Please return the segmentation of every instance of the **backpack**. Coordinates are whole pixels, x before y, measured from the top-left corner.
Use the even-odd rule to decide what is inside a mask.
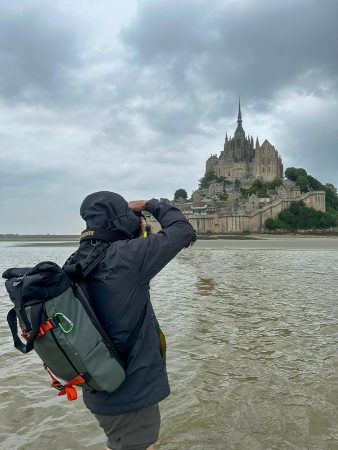
[[[78,397],[74,386],[91,388],[91,390],[113,392],[121,385],[125,378],[124,364],[120,359],[112,342],[100,324],[85,289],[83,282],[86,278],[97,266],[104,257],[109,244],[104,243],[94,248],[82,264],[70,264],[68,259],[62,269],[56,263],[48,261],[41,262],[34,267],[7,269],[2,276],[6,279],[5,285],[14,306],[8,313],[7,320],[13,336],[14,345],[21,353],[29,353],[33,348],[42,360],[44,368],[52,380],[51,386],[59,391],[58,395],[67,395],[68,400],[74,400]],[[17,321],[27,342],[23,343],[18,335]]]

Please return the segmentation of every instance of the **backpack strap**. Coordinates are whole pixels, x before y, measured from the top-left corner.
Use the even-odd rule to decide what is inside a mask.
[[[6,287],[14,304],[14,309],[19,312],[19,316],[22,321],[27,332],[31,332],[32,330],[31,324],[29,320],[23,304],[22,292],[24,277],[29,273],[29,269],[26,272],[18,277],[16,277],[12,284],[7,284],[9,280],[6,281]]]
[[[31,306],[31,321],[32,329],[29,334],[26,345],[22,342],[18,335],[17,315],[14,307],[9,312],[7,316],[7,321],[11,331],[15,348],[16,348],[21,352],[25,354],[30,352],[34,347],[34,340],[38,335],[40,331],[40,327],[42,320],[42,311],[43,313],[42,303],[38,303]]]
[[[79,263],[75,263],[71,264],[71,260],[69,258],[63,267],[63,269],[67,275],[73,282],[78,283],[82,282],[99,264],[103,260],[106,255],[106,251],[110,245],[110,242],[105,242],[101,241],[96,244],[90,252],[87,257],[83,262]]]
[[[81,281],[83,281],[99,264],[104,258],[106,255],[107,250],[111,243],[109,242],[104,242],[100,241],[99,244],[95,245],[92,250],[89,254],[84,262],[79,265],[81,265],[82,273],[82,277]]]

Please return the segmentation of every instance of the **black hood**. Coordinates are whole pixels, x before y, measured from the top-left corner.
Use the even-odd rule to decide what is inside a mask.
[[[139,217],[129,208],[126,200],[118,194],[107,191],[100,191],[89,195],[85,198],[80,208],[81,217],[85,220],[88,229],[100,229],[118,231],[124,234],[128,238],[132,238],[139,232]]]

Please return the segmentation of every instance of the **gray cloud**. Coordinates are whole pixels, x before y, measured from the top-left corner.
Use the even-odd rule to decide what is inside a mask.
[[[122,33],[123,40],[134,50],[134,54],[140,65],[166,65],[172,80],[182,82],[181,87],[190,89],[194,87],[188,74],[194,73],[205,89],[242,92],[248,100],[257,100],[262,95],[267,99],[275,96],[276,90],[292,84],[298,85],[301,81],[304,91],[315,89],[311,77],[307,77],[308,84],[304,82],[304,77],[312,72],[321,74],[321,78],[336,79],[338,65],[336,19],[338,12],[338,4],[335,0],[318,1],[320,0],[273,2],[265,0],[258,2],[226,2],[217,2],[207,3],[198,1],[187,3],[176,1],[168,3],[154,2],[147,2],[130,27]]]
[[[10,5],[7,10],[3,5],[0,16],[0,63],[1,67],[0,86],[0,95],[9,101],[24,101],[30,103],[52,97],[54,102],[62,93],[68,83],[69,71],[79,66],[80,63],[75,36],[65,23],[58,23],[58,15],[46,15],[46,12],[41,13],[36,9],[13,9]]]
[[[270,122],[277,121],[284,126],[282,130],[274,129],[270,135],[278,137],[279,149],[283,156],[293,164],[308,166],[316,176],[336,182],[337,174],[331,161],[336,159],[337,125],[337,103],[331,105],[333,97],[337,99],[338,39],[336,20],[338,13],[338,4],[334,1],[312,1],[291,1],[272,3],[267,1],[253,2],[219,2],[207,3],[198,1],[190,3],[174,2],[164,3],[147,2],[131,24],[122,34],[123,39],[132,51],[133,59],[140,66],[166,73],[166,84],[172,87],[167,93],[166,101],[176,97],[183,101],[176,117],[171,117],[160,108],[154,120],[154,111],[148,111],[152,125],[163,133],[171,127],[172,120],[184,124],[182,128],[198,135],[200,123],[204,123],[204,130],[209,129],[222,118],[235,119],[234,110],[237,95],[241,94],[244,99],[244,114],[250,120],[254,116],[270,116]],[[299,123],[291,123],[287,116],[281,118],[277,106],[294,100],[294,93],[311,100],[314,106],[318,98],[325,102],[320,121],[309,100],[306,122],[301,115],[301,110],[293,116]],[[325,160],[319,165],[315,163],[320,147],[324,147]],[[178,135],[179,127],[171,129],[173,138]],[[332,169],[322,171],[326,162]],[[297,110],[300,102],[295,100],[293,107]],[[255,131],[258,135],[264,128]]]
[[[242,98],[244,129],[262,140],[266,138],[279,150],[286,165],[302,166],[322,181],[338,184],[337,159],[337,33],[335,25],[338,3],[333,0],[306,0],[271,2],[266,0],[216,1],[207,3],[201,0],[163,2],[143,0],[130,10],[123,1],[113,5],[108,0],[99,3],[83,2],[81,10],[75,4],[63,1],[54,4],[31,0],[19,6],[0,0],[0,114],[4,119],[0,126],[0,207],[6,214],[0,232],[20,232],[25,222],[25,229],[49,232],[78,232],[81,224],[77,211],[83,197],[92,191],[107,189],[119,192],[127,198],[172,197],[176,188],[195,189],[204,171],[205,160],[209,155],[220,151],[226,131],[232,134],[236,124],[238,94]]]

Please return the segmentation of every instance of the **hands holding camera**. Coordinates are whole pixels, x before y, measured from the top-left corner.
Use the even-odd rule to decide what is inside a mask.
[[[145,206],[146,202],[145,200],[135,200],[137,201],[132,201],[128,202],[128,204],[129,208],[133,210],[135,212],[141,212],[145,210]]]

